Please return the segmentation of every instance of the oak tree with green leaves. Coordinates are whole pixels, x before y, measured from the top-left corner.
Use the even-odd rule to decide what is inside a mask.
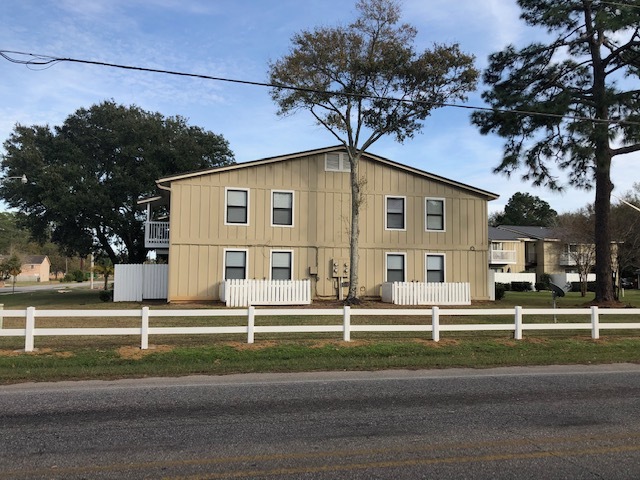
[[[500,212],[492,216],[491,220],[492,226],[505,225],[532,226],[552,226],[556,220],[558,215],[556,211],[552,209],[548,202],[528,193],[516,192],[508,201],[503,212]]]
[[[233,163],[233,155],[226,140],[222,136],[188,124],[183,117],[168,117],[133,106],[121,106],[109,100],[86,109],[81,108],[67,118],[62,125],[51,128],[45,125],[17,126],[4,144],[5,153],[0,161],[0,170],[7,176],[27,174],[29,182],[1,182],[0,197],[11,207],[16,209],[23,225],[29,229],[33,237],[41,241],[50,240],[59,245],[65,254],[84,256],[93,251],[104,250],[113,264],[121,260],[139,264],[147,257],[144,242],[144,213],[136,206],[139,198],[156,194],[155,180],[168,175]]]
[[[564,187],[554,173],[554,167],[567,172],[569,185],[581,188],[590,188],[595,185],[595,231],[597,283],[595,301],[601,303],[616,301],[612,278],[610,214],[612,185],[610,174],[614,158],[640,150],[640,91],[637,86],[640,69],[640,13],[638,1],[621,0],[616,2],[600,0],[518,0],[522,18],[528,25],[546,29],[549,39],[520,48],[511,45],[491,56],[483,78],[489,89],[482,96],[494,110],[473,113],[472,120],[483,134],[495,133],[505,139],[503,160],[495,170],[508,175],[524,168],[524,179],[555,189]]]
[[[291,50],[287,55],[269,65],[270,81],[277,86],[272,89],[272,98],[278,106],[280,116],[306,110],[311,114],[317,123],[327,129],[346,149],[350,165],[351,205],[350,234],[350,263],[348,303],[356,303],[358,294],[358,260],[359,214],[362,201],[362,184],[358,168],[361,155],[383,136],[390,135],[400,142],[410,139],[422,129],[422,121],[445,102],[465,99],[468,92],[475,89],[478,73],[474,66],[474,58],[462,52],[457,44],[438,44],[424,51],[417,51],[413,45],[416,34],[415,27],[400,22],[401,9],[398,2],[391,0],[359,0],[356,5],[360,16],[348,26],[324,27],[303,31],[293,36]]]

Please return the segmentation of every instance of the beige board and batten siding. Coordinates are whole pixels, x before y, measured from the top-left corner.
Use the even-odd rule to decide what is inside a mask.
[[[350,203],[349,173],[325,171],[325,153],[320,153],[263,163],[256,162],[170,181],[171,199],[169,264],[170,268],[169,301],[217,300],[223,275],[224,249],[240,249],[248,251],[248,278],[270,278],[270,257],[273,250],[293,251],[293,279],[312,278],[313,296],[335,298],[337,284],[330,271],[331,259],[349,257]],[[361,161],[360,170],[365,198],[361,211],[359,255],[360,259],[359,282],[361,296],[378,296],[386,275],[385,252],[401,252],[406,254],[406,280],[425,281],[425,252],[445,254],[446,282],[470,282],[473,299],[487,299],[487,196],[465,188],[430,178],[396,166],[365,157]],[[248,226],[225,225],[225,188],[249,189]],[[273,190],[293,191],[293,227],[271,226],[271,198]],[[385,198],[390,195],[406,197],[406,229],[402,231],[385,230]],[[425,232],[425,200],[428,196],[445,200],[445,230],[441,232]]]

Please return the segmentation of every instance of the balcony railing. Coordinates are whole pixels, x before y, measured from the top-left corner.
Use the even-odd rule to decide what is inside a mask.
[[[165,248],[169,248],[169,222],[164,222],[152,221],[150,222],[146,222],[145,227],[145,247],[150,249]]]
[[[564,266],[576,266],[577,264],[576,260],[573,255],[572,255],[568,253],[564,253],[560,255],[559,260],[559,265]]]
[[[516,250],[491,250],[490,263],[493,264],[516,264]]]

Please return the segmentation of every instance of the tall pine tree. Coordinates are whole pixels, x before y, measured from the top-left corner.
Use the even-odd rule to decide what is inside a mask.
[[[555,189],[563,188],[553,173],[553,165],[567,172],[570,185],[590,189],[595,183],[595,228],[597,284],[595,301],[601,304],[615,300],[612,276],[610,215],[612,185],[610,173],[614,157],[640,150],[640,91],[637,87],[640,70],[640,5],[637,0],[622,0],[615,2],[600,0],[518,0],[522,19],[530,26],[546,28],[550,39],[544,43],[534,43],[520,49],[512,45],[490,56],[484,80],[491,87],[482,96],[494,110],[473,113],[472,120],[483,134],[495,133],[505,138],[503,161],[495,170],[509,175],[519,169],[524,169],[523,179]]]

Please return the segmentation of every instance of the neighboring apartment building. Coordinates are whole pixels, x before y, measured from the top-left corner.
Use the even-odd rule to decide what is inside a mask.
[[[542,274],[578,273],[575,258],[571,251],[578,246],[574,244],[564,244],[555,236],[552,228],[533,226],[517,226],[501,225],[497,227],[489,227],[489,237],[491,253],[490,260],[490,269],[499,272],[509,272],[513,273],[528,272],[536,273],[537,281],[540,281]]]
[[[169,212],[169,222],[150,221],[147,230],[147,245],[168,253],[169,274],[168,301],[218,300],[221,281],[233,278],[262,279],[311,279],[313,296],[319,298],[338,298],[339,288],[347,292],[347,283],[340,286],[332,271],[334,261],[342,267],[348,262],[351,200],[349,163],[344,147],[330,147],[163,178],[156,181],[162,195],[146,201],[149,219],[153,220],[153,206],[164,203]],[[487,267],[488,263],[487,202],[496,198],[495,194],[370,154],[364,154],[359,167],[363,196],[360,217],[359,268],[359,292],[361,297],[379,297],[382,283],[389,281],[470,282],[472,299],[489,299]]]

